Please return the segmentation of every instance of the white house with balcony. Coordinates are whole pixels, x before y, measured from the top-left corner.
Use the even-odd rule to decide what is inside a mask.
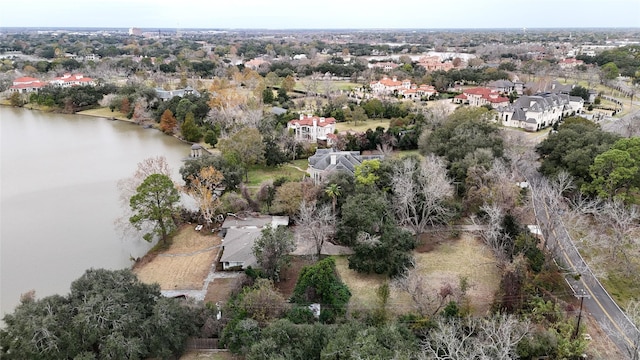
[[[95,86],[96,84],[95,80],[91,78],[86,77],[82,74],[71,74],[67,73],[60,77],[55,78],[49,82],[51,85],[65,88],[73,86]]]
[[[584,102],[581,97],[575,97],[563,94],[544,93],[533,96],[524,96],[518,99],[512,104],[497,109],[499,114],[498,118],[502,125],[517,128],[522,128],[528,131],[537,131],[560,121],[564,117],[582,113]]]
[[[329,135],[334,133],[335,129],[336,119],[332,117],[328,118],[301,114],[299,119],[288,121],[287,128],[294,133],[296,140],[310,142],[325,141],[329,140]]]
[[[14,80],[12,85],[10,88],[10,92],[27,93],[36,92],[43,87],[47,84],[43,82],[36,78],[28,77],[21,77]]]

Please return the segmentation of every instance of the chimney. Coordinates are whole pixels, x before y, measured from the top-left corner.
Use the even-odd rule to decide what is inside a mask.
[[[337,163],[337,156],[336,154],[332,154],[331,157],[331,164],[334,165]]]
[[[325,118],[324,117],[320,117],[320,123],[324,123],[325,122]]]
[[[303,120],[304,118],[304,114],[300,114],[300,120]]]

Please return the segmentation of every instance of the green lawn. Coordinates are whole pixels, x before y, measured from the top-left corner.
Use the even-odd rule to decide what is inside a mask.
[[[269,167],[261,165],[259,166],[254,166],[249,169],[248,177],[249,179],[247,185],[251,187],[257,187],[264,181],[269,180],[273,180],[280,177],[286,177],[293,181],[298,181],[302,180],[303,176],[307,176],[306,172],[301,171],[292,166],[296,165],[302,169],[306,169],[307,165],[307,159],[304,160],[298,160],[294,163],[290,164],[283,164],[278,167]]]
[[[379,126],[380,126],[386,129],[389,127],[390,121],[389,119],[370,119],[363,122],[358,122],[358,124],[351,122],[342,122],[336,123],[336,128],[339,132],[344,131],[350,130],[360,132],[364,132],[369,129],[375,130]]]
[[[355,83],[348,81],[330,81],[334,90],[349,90],[363,86],[361,84]],[[301,79],[301,80],[295,83],[294,89],[298,91],[305,91],[305,79]],[[324,80],[318,80],[318,86],[316,92],[319,93],[324,93]]]

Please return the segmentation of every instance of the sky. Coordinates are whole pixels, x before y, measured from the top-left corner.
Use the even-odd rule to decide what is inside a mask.
[[[14,0],[5,2],[0,9],[0,27],[46,27],[147,28],[221,28],[230,29],[245,28],[268,29],[380,29],[403,28],[437,29],[444,28],[585,28],[640,27],[640,0],[452,0],[405,0],[401,1],[383,0],[321,0],[317,1],[283,0],[93,0],[86,1],[69,0]]]

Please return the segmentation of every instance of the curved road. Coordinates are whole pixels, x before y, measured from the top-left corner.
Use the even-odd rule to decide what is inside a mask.
[[[581,275],[577,280],[568,276],[567,281],[577,296],[584,297],[584,307],[587,312],[592,315],[611,339],[629,359],[639,359],[640,332],[605,290],[589,268],[577,250],[558,214],[553,214],[544,201],[533,196],[534,209],[538,223],[543,233],[547,248],[553,253],[559,265],[573,273]]]

